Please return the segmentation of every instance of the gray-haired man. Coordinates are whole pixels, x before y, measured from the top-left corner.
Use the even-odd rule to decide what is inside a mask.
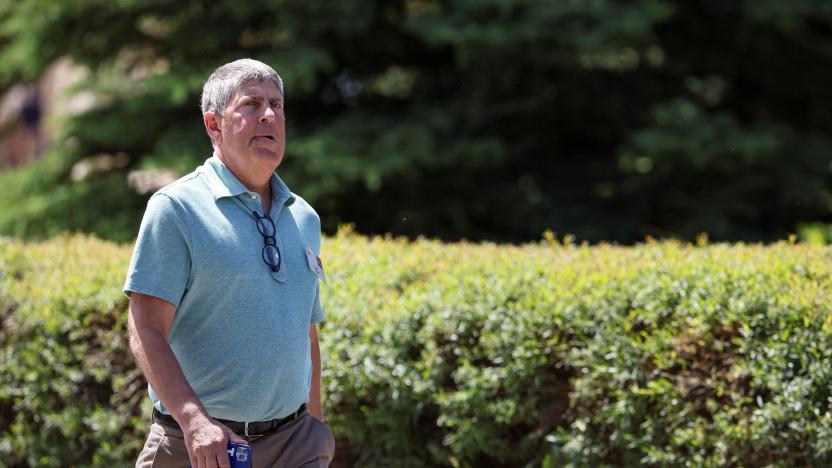
[[[324,279],[320,263],[320,223],[317,214],[304,200],[290,191],[275,172],[283,157],[285,142],[283,82],[271,67],[255,60],[243,59],[219,67],[204,84],[202,99],[203,120],[215,154],[195,171],[152,195],[145,212],[123,291],[130,296],[129,326],[131,348],[146,375],[154,408],[154,423],[136,466],[190,466],[201,468],[228,467],[227,442],[251,444],[254,466],[327,466],[334,453],[334,437],[321,418],[320,363],[316,324],[324,318],[319,296],[319,282]]]

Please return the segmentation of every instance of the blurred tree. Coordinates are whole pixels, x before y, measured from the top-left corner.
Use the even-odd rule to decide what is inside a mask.
[[[829,108],[832,56],[832,4],[816,1],[635,1],[429,0],[323,2],[314,0],[179,2],[143,0],[53,2],[44,0],[0,1],[0,89],[37,76],[55,59],[67,55],[93,72],[84,87],[97,94],[99,106],[64,123],[64,142],[51,157],[19,171],[0,175],[0,230],[24,236],[45,236],[64,229],[90,230],[106,237],[127,240],[135,232],[147,195],[138,195],[124,183],[127,171],[170,167],[183,174],[211,154],[197,108],[202,82],[217,65],[246,55],[274,65],[287,83],[288,155],[280,171],[291,187],[315,205],[328,229],[349,221],[365,232],[516,241],[537,238],[546,228],[591,240],[637,241],[647,235],[691,237],[706,230],[713,239],[767,239],[784,237],[801,222],[832,222],[830,179],[832,116]],[[127,154],[130,162],[72,177],[72,167],[82,159],[101,154]]]

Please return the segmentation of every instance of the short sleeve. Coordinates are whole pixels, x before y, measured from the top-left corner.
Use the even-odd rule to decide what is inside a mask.
[[[320,300],[320,281],[316,286],[316,292],[311,317],[310,324],[315,324],[323,321],[323,311],[322,306]]]
[[[191,267],[190,241],[182,211],[176,202],[166,195],[156,193],[149,201],[141,225],[124,285],[124,293],[129,296],[133,292],[149,295],[165,300],[177,307],[187,288],[189,280]]]

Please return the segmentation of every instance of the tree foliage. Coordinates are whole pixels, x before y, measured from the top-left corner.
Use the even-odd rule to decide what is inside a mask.
[[[66,55],[93,71],[83,87],[98,95],[98,107],[63,123],[63,140],[54,157],[65,170],[55,171],[40,195],[46,208],[0,215],[0,230],[34,236],[47,234],[43,227],[82,229],[120,240],[137,225],[145,198],[111,182],[135,169],[171,166],[183,174],[211,153],[196,107],[202,82],[217,65],[246,55],[273,64],[287,82],[288,157],[280,170],[291,186],[320,210],[326,229],[351,221],[362,231],[508,240],[536,238],[547,228],[589,239],[639,240],[646,235],[691,238],[704,231],[716,239],[767,239],[784,237],[802,222],[832,222],[830,175],[832,117],[827,106],[831,95],[832,5],[816,1],[750,1],[582,0],[566,2],[520,0],[446,1],[434,0],[321,2],[316,0],[177,2],[145,0],[50,2],[0,0],[0,87],[38,76],[53,60]],[[101,154],[127,153],[130,165],[87,180],[87,191],[75,189],[68,170],[77,160]],[[25,206],[34,189],[8,190],[9,178],[0,178],[0,200],[11,206]],[[93,216],[60,216],[68,210],[89,210]],[[120,222],[102,224],[101,218],[118,212]]]

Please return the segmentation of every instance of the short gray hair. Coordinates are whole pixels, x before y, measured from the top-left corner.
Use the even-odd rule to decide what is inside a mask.
[[[204,84],[201,99],[201,108],[203,115],[208,112],[212,112],[218,116],[222,116],[225,108],[234,93],[242,86],[252,81],[271,81],[276,85],[282,97],[284,92],[283,81],[273,68],[266,64],[256,60],[246,58],[234,61],[221,66],[215,70]]]

